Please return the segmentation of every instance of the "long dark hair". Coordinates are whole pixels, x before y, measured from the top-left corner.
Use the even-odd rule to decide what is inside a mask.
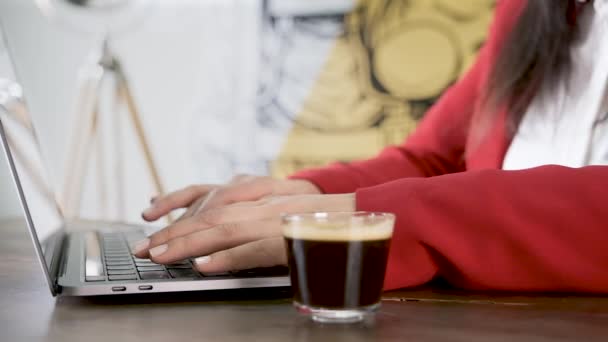
[[[488,80],[484,105],[488,113],[495,113],[498,108],[506,106],[509,112],[508,123],[508,134],[514,134],[528,105],[543,83],[554,84],[556,80],[568,72],[570,64],[569,48],[575,36],[575,21],[579,0],[528,0],[525,8],[519,18],[513,30],[507,38]]]

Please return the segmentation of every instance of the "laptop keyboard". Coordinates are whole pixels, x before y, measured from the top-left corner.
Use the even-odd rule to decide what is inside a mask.
[[[282,266],[278,267],[262,268],[212,274],[201,274],[194,268],[191,260],[185,260],[167,265],[159,265],[148,259],[135,258],[131,253],[129,245],[139,239],[141,235],[129,235],[119,232],[103,233],[89,233],[94,235],[87,236],[86,251],[86,267],[85,278],[87,282],[106,281],[147,280],[157,280],[174,279],[193,280],[209,278],[229,278],[283,276],[287,275],[287,268]]]

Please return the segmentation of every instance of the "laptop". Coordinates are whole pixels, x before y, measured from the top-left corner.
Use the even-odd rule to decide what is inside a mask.
[[[147,235],[152,227],[138,226],[122,223],[87,221],[72,221],[65,219],[56,200],[56,196],[47,177],[48,173],[37,138],[33,122],[21,95],[21,89],[17,83],[0,78],[0,138],[16,188],[36,254],[53,296],[84,296],[214,290],[272,287],[286,287],[290,285],[286,267],[278,267],[212,274],[202,274],[196,271],[190,259],[169,265],[158,265],[147,259],[140,259],[132,256],[129,246]]]

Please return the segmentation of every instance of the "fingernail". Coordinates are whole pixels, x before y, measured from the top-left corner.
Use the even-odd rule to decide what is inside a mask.
[[[154,207],[152,206],[143,211],[142,215],[145,216],[149,216],[153,213]]]
[[[204,256],[202,257],[196,258],[194,261],[196,265],[203,265],[209,263],[211,258],[209,257],[211,256]]]
[[[151,257],[155,257],[159,256],[167,251],[168,247],[167,243],[162,245],[160,245],[149,250],[149,253]]]
[[[137,254],[148,248],[148,247],[150,243],[150,239],[148,238],[146,238],[133,244],[132,248],[131,249],[133,254]]]

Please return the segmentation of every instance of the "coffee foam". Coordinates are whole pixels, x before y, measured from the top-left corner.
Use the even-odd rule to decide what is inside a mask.
[[[311,223],[293,223],[289,224],[284,227],[284,237],[294,239],[320,241],[364,241],[385,240],[391,238],[393,230],[393,222],[383,222],[374,224],[358,225],[354,227],[346,225]]]

